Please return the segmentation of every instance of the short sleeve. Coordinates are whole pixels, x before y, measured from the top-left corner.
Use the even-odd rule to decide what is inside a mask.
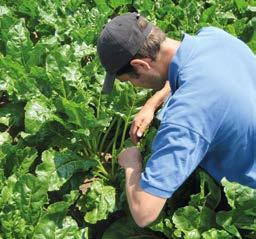
[[[167,123],[162,123],[153,142],[152,149],[152,154],[147,163],[144,171],[141,175],[140,185],[145,192],[164,198],[169,198],[176,191],[195,169],[200,163],[204,157],[209,147],[208,141],[196,132],[183,126]]]

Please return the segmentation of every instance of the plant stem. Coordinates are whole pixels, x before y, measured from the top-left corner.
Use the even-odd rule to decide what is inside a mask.
[[[109,151],[111,147],[112,144],[113,146],[114,138],[112,138],[110,142],[108,144],[105,151],[103,152],[109,152]]]
[[[109,175],[107,171],[105,169],[103,165],[100,161],[100,159],[98,162],[99,164],[97,168],[99,169],[99,172],[96,173],[100,173],[101,172],[107,179],[109,176]]]
[[[123,118],[119,118],[117,122],[117,126],[116,131],[114,136],[114,140],[112,148],[112,160],[111,162],[112,166],[111,164],[112,168],[112,175],[116,174],[115,173],[114,170],[115,172],[116,156],[116,148],[117,138],[119,134],[120,127],[122,119]]]
[[[84,156],[90,157],[89,156],[89,154],[87,150],[85,149],[87,148],[83,148],[82,153],[83,151]]]
[[[128,118],[126,118],[124,128],[122,135],[120,147],[122,150],[125,139],[126,133],[128,126],[129,123]]]
[[[104,135],[104,136],[99,147],[99,152],[102,152],[103,148],[104,145],[108,135],[110,131],[113,127],[113,126],[116,122],[117,121],[117,117],[115,117],[112,121],[105,134]]]
[[[125,120],[125,123],[123,132],[121,141],[120,148],[122,149],[125,139],[126,132],[129,124],[129,120],[131,116],[135,102],[135,98],[132,102],[132,105],[131,105],[129,113]]]
[[[96,113],[96,117],[99,118],[100,111],[101,99],[101,95],[100,93],[97,107]]]

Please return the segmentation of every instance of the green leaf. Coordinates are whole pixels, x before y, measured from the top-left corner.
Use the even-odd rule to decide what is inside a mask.
[[[42,222],[51,220],[52,221],[57,225],[55,226],[61,227],[62,223],[68,212],[69,208],[74,202],[73,200],[67,200],[65,201],[56,202],[54,203],[49,205],[47,208],[42,214],[40,218],[39,224]],[[78,195],[78,191],[77,191],[75,199],[77,199]]]
[[[2,106],[1,105],[0,118],[0,123],[1,123],[9,127],[11,126],[20,127],[22,126],[24,118],[24,105],[21,103],[9,103]]]
[[[201,238],[199,230],[195,229],[192,230],[188,232],[186,232],[186,235],[185,233],[184,239],[200,239]]]
[[[187,206],[182,208],[181,208],[176,211],[173,216],[172,219],[176,227],[177,228],[185,232],[193,230],[195,228],[197,228],[200,222],[199,218],[200,214],[198,210],[195,208],[191,206]]]
[[[68,117],[68,122],[80,127],[82,129],[86,129],[86,130],[90,129],[95,135],[96,131],[93,130],[98,129],[96,128],[101,129],[109,125],[109,119],[107,118],[100,119],[96,119],[93,109],[87,105],[83,102],[79,103],[69,100],[65,98],[61,98],[59,102],[58,103],[58,108],[63,110],[61,111],[66,114]],[[88,134],[88,131],[85,133]]]
[[[228,202],[232,209],[231,211],[227,212],[219,212],[217,215],[217,223],[222,226],[230,233],[237,236],[237,237],[241,238],[237,228],[242,229],[248,230],[252,230],[252,231],[256,230],[256,224],[255,220],[256,214],[256,190],[246,186],[241,185],[235,182],[230,182],[224,178],[221,182],[224,187],[224,191],[226,195]]]
[[[109,213],[114,212],[115,208],[115,203],[116,203],[115,199],[116,195],[115,189],[111,186],[105,186],[102,181],[94,181],[91,185],[90,189],[87,193],[86,196],[84,196],[79,200],[78,205],[83,212],[85,212],[85,216],[84,217],[85,221],[94,224],[98,221],[100,220],[107,219]]]
[[[221,226],[227,231],[231,234],[237,236],[238,238],[242,238],[239,232],[238,233],[238,229],[242,229],[254,231],[256,230],[255,211],[255,207],[253,211],[253,209],[249,209],[245,210],[245,209],[240,208],[238,209],[234,209],[230,211],[226,212],[225,211],[219,212],[218,211],[217,218],[217,223]]]
[[[17,210],[13,209],[12,211],[6,212],[0,212],[1,232],[3,232],[4,238],[12,239],[13,238],[27,238],[25,237],[31,238],[33,227],[32,225],[27,225],[25,220],[24,219],[21,215],[20,211],[16,209]]]
[[[82,75],[78,66],[72,65],[74,66],[65,67],[65,72],[62,73],[64,74],[62,74],[66,81],[69,81],[75,84],[79,84],[77,83],[82,82]]]
[[[0,161],[0,166],[1,164],[4,169],[6,177],[14,173],[18,175],[24,174],[28,172],[30,167],[36,158],[37,156],[37,150],[33,148],[26,146],[25,148],[24,146],[19,144],[13,145],[9,143],[6,143],[1,146]]]
[[[233,235],[241,239],[243,239],[242,238],[237,228],[233,223],[233,217],[232,219],[233,213],[232,211],[225,212],[227,211],[221,211],[217,213],[216,217],[216,221],[218,225],[222,227],[228,232],[232,235]]]
[[[84,129],[88,128],[89,126],[87,123],[88,120],[92,122],[92,124],[95,120],[95,118],[91,109],[87,107],[83,104],[77,104],[76,102],[67,100],[68,99],[62,98],[61,101],[64,112],[68,115],[69,119],[69,123],[70,122]]]
[[[235,182],[230,182],[225,178],[223,178],[221,182],[224,187],[224,191],[227,198],[229,205],[233,208],[231,209],[240,208],[255,208],[256,206],[256,190],[246,186],[240,184]]]
[[[213,21],[211,20],[213,20],[215,16],[215,12],[217,7],[218,6],[214,5],[204,10],[201,16],[200,21],[201,22],[208,23]]]
[[[53,220],[42,219],[35,228],[33,236],[33,239],[53,239],[51,238],[58,239],[79,239],[84,238],[84,234],[87,229],[80,229],[75,221],[75,220],[68,216],[63,219],[62,220],[61,225],[55,224],[57,223]],[[85,239],[88,239],[88,237],[85,237]]]
[[[202,235],[203,239],[214,239],[212,238],[217,239],[232,239],[233,237],[225,231],[223,230],[219,230],[212,228],[214,229],[210,229],[209,231],[203,233]]]
[[[84,42],[83,42],[80,44],[79,45],[76,41],[74,44],[74,56],[79,59],[81,59],[83,57],[92,55],[96,55],[96,48],[94,46],[90,45],[88,45]],[[100,2],[102,2],[101,0]]]
[[[33,99],[28,102],[25,107],[25,128],[27,133],[31,133],[33,134],[38,132],[42,126],[44,124],[48,121],[56,119],[55,115],[54,117],[55,108],[51,103],[50,101],[43,97],[37,99]]]
[[[203,207],[199,210],[191,206],[185,206],[187,207],[180,208],[175,212],[172,218],[174,224],[175,224],[176,228],[183,232],[186,236],[188,238],[200,238],[200,233],[209,230],[210,228],[215,226],[215,213],[210,209],[206,207]]]
[[[7,43],[7,55],[11,56],[13,59],[18,60],[26,67],[26,62],[28,58],[27,53],[32,47],[33,45],[31,41],[29,36],[29,32],[25,26],[25,21],[24,19],[20,19],[20,20],[17,24],[10,28],[9,33],[8,32],[9,37]]]
[[[43,205],[47,203],[48,202],[47,191],[46,187],[34,176],[29,174],[25,175],[22,175],[17,182],[14,187],[14,191],[18,194],[15,198],[16,207],[19,209],[22,216],[29,224],[34,225],[36,224],[40,216],[43,209]]]
[[[10,201],[13,195],[13,189],[17,181],[17,177],[15,175],[11,175],[4,183],[3,181],[3,186],[1,190],[0,199],[0,209]]]
[[[249,230],[253,231],[254,233],[256,230],[256,219],[255,215],[248,215],[244,210],[244,212],[240,210],[235,210],[233,217],[233,222],[236,227],[240,229]]]
[[[0,124],[2,124],[6,126],[9,126],[10,122],[8,117],[3,116],[1,117],[0,118]]]
[[[256,13],[256,3],[255,6],[249,6],[251,5],[247,6],[247,10],[253,13]]]
[[[97,7],[100,11],[104,11],[105,12],[110,11],[110,9],[106,3],[106,0],[94,0],[95,3]]]
[[[149,228],[154,231],[158,231],[163,233],[166,237],[171,238],[174,230],[174,226],[169,218],[162,211],[161,214],[156,221],[151,224],[150,224]]]
[[[54,88],[57,93],[65,97],[67,97],[66,87],[65,82],[64,82],[62,77],[62,73],[67,65],[68,65],[68,63],[67,58],[66,60],[64,55],[63,57],[63,51],[61,55],[61,52],[62,49],[58,49],[60,52],[54,51],[51,52],[46,58],[46,65],[45,70],[46,68],[46,73],[51,83],[52,88]],[[65,56],[68,57],[70,56]]]
[[[27,52],[28,57],[26,62],[31,72],[31,67],[36,66],[44,66],[45,62],[45,58],[46,52],[47,50],[45,45],[40,43],[37,43],[31,50]]]
[[[216,226],[216,217],[215,212],[210,209],[207,207],[202,207],[200,211],[200,222],[198,230],[201,232],[203,232],[209,230],[211,228]]]
[[[131,217],[122,217],[115,222],[107,229],[103,235],[102,239],[118,239],[122,238],[129,239],[135,239],[133,238],[140,239],[160,239],[164,238],[156,235],[150,230],[146,228],[141,228],[137,226]]]
[[[199,193],[195,195],[191,195],[191,200],[188,204],[195,207],[202,206],[202,207],[206,206],[214,210],[218,205],[220,201],[221,197],[221,193],[220,188],[217,184],[212,177],[202,170],[199,171],[200,181],[200,193]]]
[[[10,12],[9,8],[8,8],[5,6],[0,6],[0,17],[2,17]]]
[[[0,193],[4,185],[4,183],[6,180],[5,176],[4,175],[4,170],[2,169],[0,169]],[[1,198],[0,200],[0,209],[1,207]]]
[[[41,93],[42,94],[49,98],[53,96],[53,92],[54,88],[53,88],[52,84],[49,83],[49,79],[46,73],[46,72],[45,68],[36,66],[31,66],[29,75],[37,84],[37,86]],[[37,56],[37,54],[35,54],[35,59]],[[34,59],[33,60],[34,62]]]
[[[13,102],[11,103],[13,103],[18,100],[31,100],[31,98],[35,98],[39,96],[40,94],[39,90],[38,90],[36,82],[31,78],[29,77],[27,72],[23,65],[20,62],[13,59],[8,56],[7,56],[2,59],[0,57],[0,90],[3,90],[8,92],[9,97]]]
[[[0,132],[0,145],[4,144],[6,142],[10,142],[11,140],[11,136],[6,132]]]
[[[234,0],[236,6],[238,10],[242,13],[246,11],[247,5],[246,1],[244,0]]]
[[[18,4],[18,11],[23,14],[25,14],[33,18],[37,17],[38,13],[38,3],[36,1],[30,0],[20,0]]]
[[[112,8],[116,8],[120,6],[127,5],[125,4],[130,4],[130,1],[128,0],[119,0],[113,1],[115,0],[110,0],[110,5]]]
[[[248,45],[253,51],[255,55],[256,53],[256,31],[254,31],[253,35],[248,43]]]
[[[63,198],[66,200],[51,204],[42,214],[38,223],[35,228],[33,238],[50,238],[48,239],[54,238],[58,239],[73,238],[81,239],[83,234],[84,234],[85,230],[81,230],[76,223],[72,218],[67,216],[70,207],[77,199],[79,195],[79,191],[73,191],[69,194],[71,195],[67,195]]]
[[[26,147],[23,149],[18,149],[15,154],[16,154],[17,160],[16,164],[14,165],[13,172],[14,173],[21,175],[26,173],[30,170],[29,169],[36,158],[38,156],[37,151],[35,148]]]
[[[57,151],[51,150],[44,151],[42,155],[42,163],[37,166],[36,173],[40,182],[48,186],[48,190],[51,191],[60,189],[60,187],[72,177],[72,175],[78,172],[85,172],[97,165],[97,163],[95,160],[91,160],[85,159],[79,156],[71,151],[55,152]]]

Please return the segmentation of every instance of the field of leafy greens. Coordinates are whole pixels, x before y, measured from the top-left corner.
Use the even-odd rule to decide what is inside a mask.
[[[146,228],[140,228],[136,226],[130,216],[124,189],[124,175],[117,163],[117,154],[129,144],[128,130],[134,116],[152,92],[136,89],[128,84],[117,83],[112,95],[101,95],[101,88],[104,72],[99,62],[95,48],[98,35],[107,20],[119,14],[137,9],[142,15],[162,28],[171,38],[180,39],[183,32],[194,34],[203,26],[211,25],[219,27],[242,39],[256,54],[256,0],[171,0],[139,0],[135,1],[119,0],[0,0],[0,238],[5,239],[55,239],[77,238],[92,239],[118,239],[122,238],[155,239],[173,238],[204,239],[256,238],[256,190],[222,179],[222,185],[217,185],[205,172],[198,170],[192,175],[167,203],[157,222]],[[155,121],[142,141],[140,146],[146,161],[150,151],[150,144],[160,122]]]

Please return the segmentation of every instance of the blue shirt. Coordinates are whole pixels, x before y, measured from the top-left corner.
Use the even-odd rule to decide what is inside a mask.
[[[195,169],[199,165],[203,168],[219,182],[224,176],[229,180],[256,188],[256,57],[246,44],[224,31],[214,27],[207,27],[200,30],[196,36],[185,34],[179,47],[169,66],[169,71],[168,75],[172,90],[172,95],[165,106],[160,126],[152,146],[152,153],[141,176],[140,185],[144,191],[163,198],[169,198],[181,185]]]

